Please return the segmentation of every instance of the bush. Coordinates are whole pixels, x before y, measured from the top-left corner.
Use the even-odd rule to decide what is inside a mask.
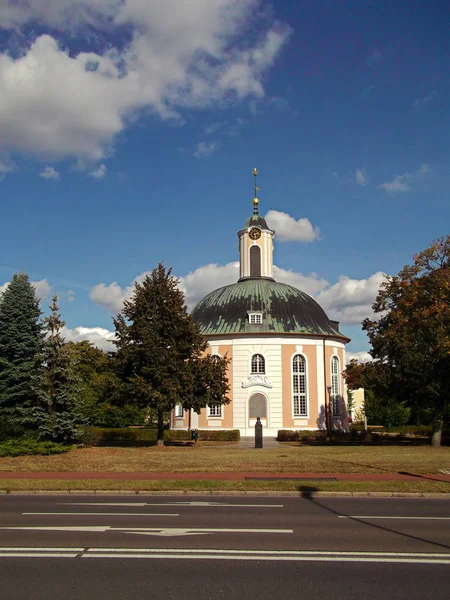
[[[0,457],[16,457],[24,455],[50,455],[68,452],[73,446],[50,442],[37,441],[35,440],[29,439],[27,440],[11,440],[1,443],[0,444]]]
[[[238,442],[240,439],[240,434],[239,430],[228,430],[224,431],[220,430],[199,430],[199,441],[231,441]],[[165,441],[182,441],[191,440],[191,431],[185,430],[167,430],[165,433]]]
[[[206,441],[229,441],[238,442],[240,439],[240,434],[239,430],[199,430],[199,440]]]
[[[279,430],[277,434],[277,441],[284,442],[298,441],[317,440],[325,439],[328,433],[324,430]]]

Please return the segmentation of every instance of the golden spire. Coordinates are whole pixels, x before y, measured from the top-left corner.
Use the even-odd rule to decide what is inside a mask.
[[[257,197],[257,192],[260,190],[257,186],[257,175],[259,174],[258,170],[255,168],[253,169],[254,181],[254,197],[252,202],[253,204],[253,214],[257,215],[258,214],[258,210],[259,200]]]

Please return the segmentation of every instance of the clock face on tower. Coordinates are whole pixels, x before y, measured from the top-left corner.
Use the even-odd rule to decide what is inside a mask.
[[[251,240],[255,240],[259,239],[261,235],[261,231],[257,228],[253,227],[255,228],[250,229],[249,234],[249,236]]]

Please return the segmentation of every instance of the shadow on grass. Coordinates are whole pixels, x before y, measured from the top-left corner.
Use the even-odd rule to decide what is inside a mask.
[[[435,477],[429,477],[425,475],[420,475],[420,474],[401,471],[399,471],[400,476],[401,475],[405,475],[413,477],[420,479],[434,481],[450,484],[450,482],[446,479],[439,479]]]

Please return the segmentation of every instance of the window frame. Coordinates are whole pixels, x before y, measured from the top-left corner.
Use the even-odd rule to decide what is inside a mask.
[[[261,353],[256,353],[251,356],[250,363],[250,375],[266,375],[266,369],[265,358]]]
[[[222,419],[223,418],[223,414],[222,409],[223,405],[219,405],[213,404],[215,405],[208,405],[207,407],[208,411],[207,418],[218,419]],[[219,413],[217,414],[212,414],[212,411]]]
[[[292,415],[294,419],[305,419],[309,418],[309,410],[308,367],[308,361],[306,356],[302,352],[297,352],[291,356],[291,387],[292,409]],[[298,403],[300,409],[300,401],[302,397],[304,397],[305,411],[304,415],[300,413],[296,414],[295,409],[295,396],[298,396],[299,404]],[[298,357],[303,358],[304,372],[296,372],[294,369],[294,360]],[[305,394],[295,393],[295,383],[294,383],[296,376],[299,381],[298,389],[300,390],[300,381],[303,376]]]
[[[175,418],[184,418],[184,412],[185,412],[183,407],[182,404],[179,403],[175,405],[174,409],[175,415],[174,413]]]
[[[336,355],[332,355],[330,363],[331,385],[331,408],[332,416],[337,418],[342,417],[342,396],[341,392],[340,369],[340,358]],[[335,370],[335,364],[336,366],[336,373]]]
[[[250,312],[250,311],[246,314],[248,314],[248,320],[250,325],[261,325],[263,320],[263,316],[261,312]]]

